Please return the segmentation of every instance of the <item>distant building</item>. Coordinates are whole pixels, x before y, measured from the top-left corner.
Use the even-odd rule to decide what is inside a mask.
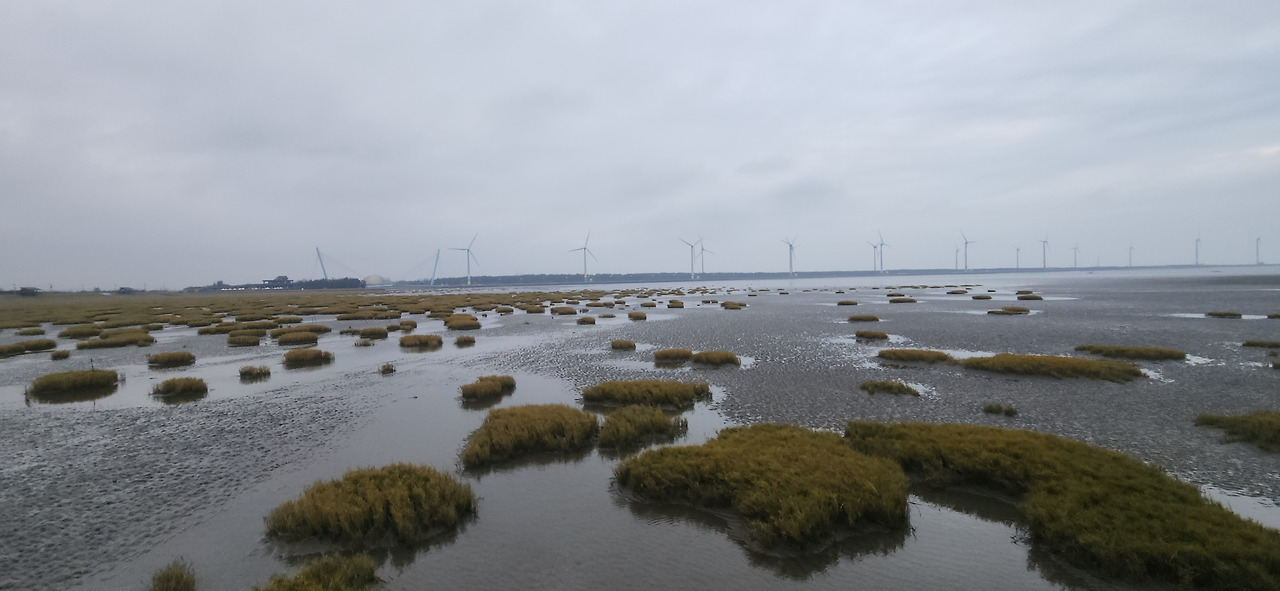
[[[274,289],[280,289],[287,288],[294,282],[285,275],[281,275],[273,279],[262,280],[263,288]]]
[[[29,297],[38,295],[41,290],[35,287],[22,287],[17,290],[17,294],[20,296]]]
[[[364,278],[363,282],[366,287],[386,287],[392,285],[392,282],[387,278],[376,274],[374,275],[370,275]]]

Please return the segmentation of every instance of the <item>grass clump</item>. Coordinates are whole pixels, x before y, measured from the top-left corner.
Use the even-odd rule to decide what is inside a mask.
[[[648,439],[670,440],[687,431],[687,420],[677,417],[670,417],[660,409],[656,407],[632,405],[624,407],[609,413],[605,418],[604,423],[599,432],[597,441],[599,446],[605,448],[625,449],[638,447]]]
[[[284,346],[305,345],[315,345],[318,341],[318,334],[307,331],[297,331],[283,334],[276,339],[278,345]]]
[[[658,307],[656,302],[649,301],[647,302],[643,302],[639,305],[644,308],[654,308]]]
[[[667,302],[667,308],[673,308],[680,309],[684,308],[684,303],[679,300],[671,300]]]
[[[618,339],[616,340],[610,340],[610,346],[612,350],[636,350],[636,345],[634,341],[622,339]]]
[[[357,336],[362,339],[383,340],[388,339],[389,331],[383,327],[368,327],[360,330]]]
[[[853,315],[848,317],[848,322],[878,322],[879,318],[874,315]]]
[[[450,330],[477,330],[482,327],[479,321],[473,314],[454,314],[444,319],[445,327]]]
[[[986,314],[993,315],[1026,315],[1030,313],[1030,309],[1025,307],[1017,306],[1006,306],[997,310],[989,310]]]
[[[894,304],[911,303],[915,303],[918,301],[913,298],[907,297],[898,297],[889,299],[889,303]]]
[[[976,300],[991,300],[993,296],[986,294],[979,294],[971,296],[971,299]]]
[[[390,362],[387,362],[382,365],[379,370],[382,375],[386,375],[391,374],[396,372],[396,368],[394,364]]]
[[[454,342],[456,347],[469,347],[474,345],[476,341],[475,336],[465,335],[460,336],[456,337]]]
[[[426,334],[424,335],[408,335],[400,337],[398,346],[406,348],[431,349],[442,347],[443,339],[440,335]]]
[[[176,560],[155,572],[152,577],[149,591],[195,591],[195,576],[191,566],[181,560]]]
[[[1034,294],[1025,294],[1021,295],[1017,295],[1017,300],[1024,301],[1038,301],[1043,300],[1042,296]]]
[[[376,343],[371,339],[365,338],[361,338],[356,340],[353,344],[357,347],[371,347]]]
[[[301,324],[299,325],[277,328],[270,331],[270,335],[272,339],[278,339],[284,335],[294,333],[307,332],[317,334],[325,334],[331,332],[331,328],[325,325],[317,324]]]
[[[920,349],[883,349],[878,352],[878,357],[892,361],[936,363],[943,362],[950,363],[955,361],[950,355],[941,351],[926,350]]]
[[[154,369],[179,367],[193,365],[195,361],[195,356],[191,352],[169,352],[153,354],[148,356],[148,366]]]
[[[572,307],[568,306],[557,306],[550,308],[550,313],[553,315],[574,315],[578,312]]]
[[[244,335],[242,336],[233,336],[229,335],[227,339],[227,345],[233,347],[260,346],[260,337]]]
[[[1120,578],[1163,581],[1183,586],[1223,589],[1280,589],[1280,533],[1241,518],[1219,504],[1205,499],[1196,486],[1178,481],[1157,468],[1125,455],[1047,434],[972,425],[907,423],[890,425],[855,421],[848,424],[844,438],[857,451],[897,461],[905,470],[935,485],[988,487],[1018,497],[1033,543],[1074,563]]]
[[[1195,425],[1215,427],[1223,430],[1226,434],[1226,442],[1242,441],[1254,444],[1265,451],[1272,452],[1280,451],[1280,411],[1259,410],[1248,414],[1229,416],[1202,414],[1196,418]]]
[[[239,329],[227,333],[228,337],[253,336],[251,337],[260,338],[267,335],[267,331],[263,329]]]
[[[312,348],[289,350],[284,356],[284,366],[288,369],[300,367],[324,365],[332,362],[334,358],[334,353]]]
[[[184,377],[166,379],[162,382],[153,386],[152,393],[153,395],[165,397],[204,394],[208,392],[208,386],[202,378]]]
[[[628,313],[628,318],[633,321],[643,321],[647,319],[646,313],[637,311]]]
[[[66,350],[55,350],[50,353],[51,360],[64,360],[70,358],[70,351]]]
[[[348,471],[340,479],[313,482],[300,497],[277,506],[266,516],[266,533],[270,537],[293,541],[312,539],[348,543],[381,545],[390,544],[403,545],[420,544],[441,532],[453,530],[475,512],[476,499],[470,487],[448,474],[429,467],[402,463],[396,463],[380,468],[361,468]]]
[[[273,575],[266,586],[254,587],[254,591],[365,591],[378,581],[376,574],[376,564],[369,556],[362,554],[348,557],[338,554],[332,554],[314,560],[308,563],[291,579],[278,575]]]
[[[95,325],[88,324],[86,325],[76,325],[67,327],[58,333],[58,338],[65,338],[82,339],[96,337],[103,331],[102,327]]]
[[[884,393],[899,395],[904,395],[919,396],[919,392],[911,386],[899,381],[873,380],[861,382],[859,388],[865,391],[869,394]]]
[[[702,351],[692,355],[690,359],[693,362],[708,365],[717,366],[729,364],[734,365],[741,365],[739,357],[734,353],[727,351]]]
[[[508,375],[492,375],[479,377],[476,381],[460,387],[461,395],[464,400],[482,400],[500,397],[512,393],[516,387],[515,379]]]
[[[1116,361],[1085,359],[1058,356],[1009,354],[1002,353],[989,357],[975,357],[962,360],[961,365],[967,369],[1019,375],[1035,375],[1059,378],[1088,378],[1105,380],[1120,383],[1127,382],[1142,376],[1141,370],[1135,365]]]
[[[267,366],[242,366],[239,370],[239,377],[243,380],[258,380],[270,377],[271,373],[271,369]]]
[[[592,436],[597,432],[597,420],[594,414],[564,405],[550,404],[525,406],[490,410],[480,428],[470,435],[461,455],[463,465],[468,468],[475,468],[510,459],[523,454],[541,452],[565,452],[574,451],[590,445]]]
[[[40,336],[46,334],[45,330],[41,328],[35,327],[28,328],[24,328],[17,330],[15,334],[18,336]]]
[[[723,429],[717,437],[700,446],[672,447],[653,450],[622,462],[614,471],[619,483],[644,497],[661,502],[681,502],[712,509],[729,508],[740,514],[755,540],[767,546],[779,544],[807,545],[829,539],[839,529],[853,527],[867,522],[896,527],[906,523],[908,480],[893,462],[860,454],[843,445],[839,436],[788,425],[760,424],[752,426]]]
[[[1001,414],[1008,417],[1016,416],[1018,412],[1014,406],[1002,403],[987,403],[982,406],[982,411],[987,414]]]
[[[855,331],[855,336],[857,339],[872,340],[888,340],[888,334],[881,331],[863,330]]]
[[[655,363],[668,364],[677,364],[685,362],[691,359],[693,355],[692,351],[688,349],[664,349],[653,352],[653,358]]]
[[[739,310],[746,307],[746,303],[727,301],[720,303],[721,308],[727,310]],[[755,295],[754,293],[749,295]]]
[[[110,388],[118,382],[119,377],[117,371],[92,369],[90,370],[78,370],[48,374],[37,378],[28,387],[27,392],[32,395],[71,393],[78,391]]]
[[[582,390],[583,401],[588,403],[622,405],[668,405],[676,407],[684,407],[692,405],[695,401],[710,396],[710,386],[704,382],[691,383],[687,382],[656,380],[634,380],[630,381],[607,381]]]
[[[49,339],[30,339],[7,345],[0,346],[0,358],[15,356],[25,353],[53,349],[57,346],[56,341]]]
[[[1240,319],[1244,316],[1240,312],[1234,311],[1212,311],[1205,314],[1205,317],[1231,319]]]
[[[836,303],[839,306],[851,306],[858,305],[858,302],[851,300],[842,300]]]
[[[584,316],[577,319],[576,323],[579,325],[593,325],[596,323],[596,319],[591,316]]]
[[[1186,358],[1185,352],[1171,349],[1154,347],[1122,346],[1090,345],[1080,345],[1075,347],[1075,351],[1083,351],[1111,358],[1118,358],[1142,360],[1182,360]]]
[[[1243,342],[1242,346],[1246,347],[1265,348],[1275,349],[1280,348],[1280,341],[1265,341],[1252,340]]]

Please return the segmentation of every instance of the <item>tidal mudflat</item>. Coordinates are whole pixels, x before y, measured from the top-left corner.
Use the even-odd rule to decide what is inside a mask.
[[[356,348],[360,330],[388,326],[393,308],[301,316],[332,328],[314,346],[335,355],[331,364],[286,370],[283,347],[265,338],[258,347],[228,347],[225,334],[198,334],[199,327],[166,323],[150,346],[77,350],[74,337],[57,337],[57,349],[72,350],[71,359],[54,361],[45,350],[0,359],[0,526],[0,589],[144,589],[152,573],[180,558],[192,566],[201,589],[249,589],[332,547],[269,540],[263,520],[273,508],[300,495],[314,481],[338,478],[350,469],[406,462],[445,470],[470,485],[477,498],[475,518],[425,544],[366,549],[378,564],[379,589],[530,587],[872,588],[1107,589],[1151,588],[1081,568],[1035,543],[1016,501],[980,491],[911,486],[906,527],[854,530],[806,550],[760,547],[733,512],[653,502],[615,483],[614,468],[630,454],[598,449],[526,457],[476,472],[463,470],[458,454],[490,409],[535,404],[582,406],[581,389],[609,380],[672,380],[709,383],[713,395],[681,414],[689,426],[671,445],[701,445],[727,426],[777,421],[842,433],[849,421],[961,423],[1040,431],[1125,453],[1191,484],[1273,528],[1280,498],[1280,457],[1247,443],[1226,443],[1221,430],[1194,425],[1199,414],[1232,415],[1276,408],[1280,373],[1270,368],[1267,348],[1243,347],[1243,342],[1280,340],[1280,277],[1263,275],[1235,277],[1199,270],[1180,277],[1064,275],[889,277],[708,286],[705,294],[691,285],[625,293],[625,306],[592,307],[555,295],[502,315],[489,303],[455,308],[477,319],[474,347],[402,348],[393,338]],[[1073,349],[1082,344],[1157,347],[1187,352],[1184,360],[1134,361],[1144,376],[1127,382],[984,372],[953,364],[880,359],[880,349],[942,350],[955,359],[1001,353],[1093,358]],[[24,398],[24,389],[40,375],[91,366],[124,377],[110,395],[52,404]],[[754,360],[748,365],[656,367],[654,350],[729,351]],[[518,387],[481,408],[465,403],[459,387],[492,374],[512,374]],[[210,391],[193,402],[165,404],[150,395],[153,385],[178,377],[202,378]],[[443,311],[399,310],[417,335],[449,335]],[[889,338],[860,341],[838,301],[852,299]],[[921,396],[869,396],[857,387],[870,379],[911,384]],[[148,355],[181,351],[195,355],[192,366],[151,370]],[[1031,314],[991,315],[1024,289],[1044,298],[1020,301]],[[978,283],[997,303],[948,291]],[[268,366],[269,377],[240,380],[242,366]],[[992,402],[1017,407],[1016,416],[982,412]],[[1208,310],[1241,310],[1242,319],[1206,318]],[[0,331],[0,346],[22,341],[15,327]],[[893,306],[889,293],[902,293],[917,303]],[[575,315],[549,315],[538,308],[571,307]],[[735,311],[702,299],[747,303]],[[635,350],[610,348],[618,338],[635,342]],[[625,314],[643,309],[649,321],[636,323]],[[66,327],[41,323],[49,339]],[[583,314],[597,317],[594,326],[576,323]]]

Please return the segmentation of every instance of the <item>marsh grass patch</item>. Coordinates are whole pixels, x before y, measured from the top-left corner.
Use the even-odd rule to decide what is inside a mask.
[[[883,393],[897,395],[919,396],[919,392],[914,388],[900,381],[884,380],[870,380],[862,382],[858,388],[871,394]]]
[[[1280,341],[1270,341],[1250,340],[1242,343],[1243,347],[1261,348],[1276,349],[1280,349]]]
[[[0,345],[0,358],[10,357],[27,353],[54,349],[57,345],[56,341],[49,339],[30,339],[7,345]]]
[[[986,294],[978,294],[972,296],[972,300],[991,300],[993,296]]]
[[[55,398],[59,395],[72,394],[82,391],[88,391],[95,392],[100,390],[114,388],[119,379],[118,373],[112,370],[89,369],[91,370],[78,370],[48,374],[36,378],[29,386],[27,390],[28,394],[37,397],[51,397]]]
[[[1225,319],[1240,319],[1243,317],[1242,313],[1235,311],[1213,311],[1205,313],[1205,317]]]
[[[855,332],[855,338],[862,340],[887,340],[889,337],[887,333],[881,331],[865,330],[859,330]]]
[[[460,335],[455,338],[454,343],[456,347],[461,348],[473,346],[475,345],[476,341],[475,337],[470,335]]]
[[[181,351],[176,352],[166,352],[149,355],[147,360],[148,366],[154,369],[159,369],[189,366],[195,364],[195,355],[189,352]]]
[[[152,575],[149,591],[196,591],[196,580],[194,572],[189,564],[181,560],[176,560],[157,571]]]
[[[261,366],[243,366],[239,368],[239,379],[246,381],[262,380],[271,377],[271,369],[267,366],[263,365]]]
[[[687,382],[660,380],[623,380],[621,381],[606,381],[582,390],[583,402],[591,404],[614,405],[634,405],[638,404],[658,406],[687,407],[693,405],[695,401],[711,397],[710,386],[704,382]]]
[[[283,334],[276,339],[277,344],[281,346],[306,346],[315,345],[318,341],[319,337],[317,333],[306,331],[300,331]]]
[[[721,308],[727,310],[739,310],[746,307],[746,303],[727,301],[720,303]],[[756,294],[748,294],[753,296]]]
[[[348,471],[339,479],[315,482],[305,490],[300,497],[277,506],[266,517],[266,536],[290,541],[316,540],[376,546],[421,544],[442,533],[454,530],[476,512],[476,498],[469,485],[460,482],[450,474],[426,466],[396,463],[379,468],[361,468]]]
[[[153,386],[151,394],[167,402],[189,401],[205,395],[208,391],[208,386],[202,378],[190,377],[179,377],[167,379]]]
[[[908,297],[898,297],[889,299],[889,303],[893,304],[897,304],[916,303],[917,301],[916,299]]]
[[[70,358],[70,351],[66,350],[55,350],[50,352],[50,356],[51,360],[64,360]]]
[[[996,414],[1011,417],[1016,416],[1018,412],[1015,407],[1010,404],[1000,403],[987,403],[982,406],[982,411],[987,414]]]
[[[862,322],[877,322],[881,319],[874,315],[853,315],[848,317],[847,321],[851,323]]]
[[[694,363],[713,366],[730,365],[741,365],[740,358],[734,353],[729,351],[715,350],[709,351],[702,351],[695,353],[689,359]]]
[[[516,381],[511,375],[491,375],[478,377],[474,382],[460,386],[461,397],[465,400],[476,401],[497,398],[512,394],[516,388]]]
[[[687,419],[669,416],[657,407],[633,405],[620,408],[607,414],[598,435],[597,442],[600,447],[618,449],[633,449],[651,441],[671,441],[687,431]]]
[[[609,341],[612,350],[631,351],[636,350],[636,344],[633,340],[619,339]]]
[[[375,561],[365,554],[350,555],[332,554],[307,562],[293,578],[274,574],[264,587],[254,587],[252,591],[365,591],[378,581]]]
[[[1110,358],[1116,358],[1140,360],[1183,360],[1187,357],[1185,352],[1173,349],[1154,347],[1134,346],[1084,345],[1075,346],[1075,351],[1083,351]]]
[[[694,353],[688,349],[664,349],[653,352],[653,360],[655,364],[662,365],[680,365],[690,360]]]
[[[1003,353],[988,357],[974,357],[962,360],[960,364],[967,369],[1008,374],[1042,376],[1057,378],[1086,378],[1103,380],[1121,383],[1130,381],[1143,375],[1138,367],[1130,363],[1116,361],[1045,355],[1030,355]]]
[[[594,414],[565,405],[551,404],[523,406],[490,410],[481,426],[469,436],[460,457],[468,470],[512,459],[525,454],[544,452],[571,452],[590,446],[598,427],[597,419]]]
[[[260,338],[256,336],[236,336],[228,335],[227,340],[227,345],[230,347],[241,347],[260,346]]]
[[[954,363],[955,361],[951,356],[944,352],[931,350],[919,349],[883,349],[877,352],[877,357],[892,361],[908,362],[937,363]]]
[[[850,421],[844,439],[856,451],[893,460],[916,477],[935,486],[979,486],[1017,497],[1033,544],[1101,574],[1138,581],[1158,580],[1188,587],[1224,589],[1280,589],[1280,533],[1240,517],[1219,504],[1205,499],[1196,486],[1176,480],[1159,468],[1120,453],[1047,434],[974,425],[909,423],[889,424]]]
[[[646,313],[637,311],[628,313],[628,318],[633,321],[643,321],[647,319]]]
[[[414,349],[433,349],[440,348],[443,343],[443,339],[440,335],[428,334],[420,335],[408,335],[400,337],[399,342],[399,347]]]
[[[837,306],[853,306],[858,305],[858,301],[848,300],[842,300],[837,302]]]
[[[992,315],[1027,315],[1031,312],[1029,308],[1018,306],[1005,306],[1000,309],[987,311],[987,314]]]
[[[552,315],[577,315],[577,310],[570,306],[556,306],[549,309]]]
[[[325,365],[332,362],[334,358],[334,353],[312,348],[297,349],[286,352],[283,359],[284,365],[286,369],[290,369],[302,367]]]
[[[23,328],[16,331],[16,336],[40,336],[46,334],[46,332],[43,328],[33,327]]]
[[[589,316],[584,316],[577,319],[576,324],[581,325],[593,325],[597,323],[595,317]]]
[[[1195,425],[1213,427],[1223,430],[1226,435],[1225,442],[1249,442],[1268,452],[1280,452],[1280,412],[1268,410],[1260,410],[1244,414],[1227,416],[1208,414],[1201,414],[1195,420]]]
[[[1044,300],[1042,296],[1034,294],[1024,294],[1017,296],[1017,300],[1022,301],[1039,301]]]
[[[666,447],[646,452],[620,463],[615,470],[616,481],[641,497],[660,502],[686,503],[708,509],[731,509],[743,518],[754,541],[766,547],[785,544],[804,547],[828,541],[839,531],[870,523],[895,528],[906,525],[908,482],[901,469],[892,462],[858,453],[843,445],[838,435],[788,425],[761,424],[724,429],[713,439],[700,446]]]

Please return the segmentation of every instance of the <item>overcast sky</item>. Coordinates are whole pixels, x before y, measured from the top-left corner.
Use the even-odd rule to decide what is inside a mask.
[[[462,2],[5,1],[0,26],[0,285],[169,287],[319,276],[314,247],[331,257],[330,276],[429,277],[436,249],[465,246],[476,233],[474,274],[581,273],[579,247],[590,230],[591,273],[687,271],[689,251],[678,239],[706,239],[706,271],[786,271],[788,239],[795,237],[797,271],[871,269],[872,242],[883,232],[887,268],[953,267],[962,232],[970,238],[969,267],[1011,267],[1020,246],[1022,266],[1039,266],[1046,236],[1051,266],[1070,266],[1076,243],[1081,266],[1126,264],[1131,242],[1136,264],[1191,263],[1198,235],[1205,264],[1251,264],[1258,236],[1264,262],[1280,262],[1280,2],[953,2],[468,1]],[[463,253],[444,250],[439,275],[465,275]]]

